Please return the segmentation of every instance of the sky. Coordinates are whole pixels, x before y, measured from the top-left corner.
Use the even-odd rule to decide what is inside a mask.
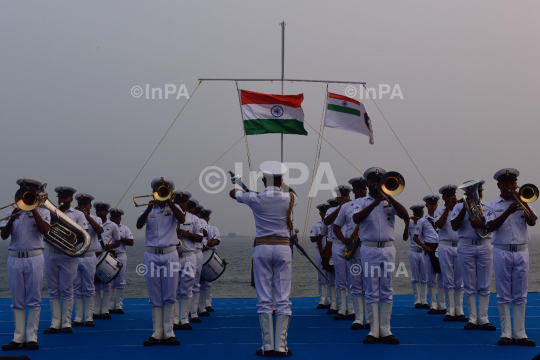
[[[231,232],[252,237],[256,231],[250,209],[229,199],[230,182],[221,193],[209,194],[195,180],[203,171],[244,135],[235,82],[203,82],[193,94],[200,78],[279,78],[281,74],[281,22],[286,21],[285,50],[285,78],[362,81],[372,88],[399,86],[402,96],[377,95],[376,101],[382,113],[371,99],[362,99],[372,119],[375,144],[370,145],[366,136],[327,128],[323,135],[338,151],[323,142],[319,161],[329,164],[338,183],[343,184],[373,165],[402,173],[407,187],[396,199],[408,208],[432,193],[402,147],[401,142],[435,194],[442,185],[474,179],[486,179],[484,197],[488,202],[499,196],[493,174],[506,166],[520,170],[519,183],[540,184],[540,172],[537,168],[540,61],[540,49],[538,45],[540,5],[538,1],[440,1],[100,1],[84,2],[62,1],[4,1],[0,3],[0,116],[2,127],[0,134],[0,202],[5,205],[13,201],[17,178],[30,177],[47,183],[52,202],[56,203],[54,187],[65,184],[116,206],[184,105],[187,97],[160,99],[135,98],[130,92],[134,86],[166,89],[166,84],[184,85],[191,99],[119,205],[125,211],[124,223],[133,229],[141,208],[134,208],[132,196],[151,194],[150,181],[162,176],[173,178],[177,189],[187,189],[202,205],[213,210],[211,221],[224,234]],[[319,130],[325,97],[326,83],[284,83],[284,94],[304,94],[305,121]],[[284,148],[285,161],[307,164],[311,179],[319,135],[306,125],[308,136],[285,135]],[[280,160],[279,134],[248,136],[249,150],[254,170],[265,160]],[[226,172],[234,169],[237,162],[247,168],[246,143],[242,140],[214,164]],[[308,211],[309,182],[295,187],[301,201],[295,209],[295,224],[303,231]],[[240,89],[280,94],[280,82],[239,82]],[[318,220],[316,205],[332,197],[331,191],[320,191],[312,202],[308,223]],[[329,91],[345,95],[346,84],[329,84]],[[398,221],[396,232],[402,231],[403,223]]]

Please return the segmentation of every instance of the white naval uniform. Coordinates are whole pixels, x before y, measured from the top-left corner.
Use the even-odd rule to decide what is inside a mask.
[[[501,323],[502,337],[512,338],[512,332],[509,303],[513,303],[514,321],[513,338],[518,339],[527,338],[524,325],[525,317],[525,306],[527,302],[529,266],[529,252],[527,245],[530,241],[524,210],[519,210],[509,216],[501,226],[493,232],[493,262],[495,270],[495,280],[497,292],[497,299]],[[485,206],[486,223],[494,220],[507,210],[513,199],[509,202],[500,197]],[[536,219],[538,218],[531,207]]]
[[[111,282],[111,287],[116,290],[116,295],[113,290],[112,295],[109,300],[109,309],[123,309],[123,298],[124,290],[126,285],[126,281],[125,277],[127,266],[127,245],[121,242],[119,246],[114,249],[116,255],[116,259],[121,262],[123,266],[117,277]],[[129,239],[134,239],[131,230],[126,226],[121,223],[118,227],[119,233],[120,238]],[[116,306],[115,303],[115,298],[116,300]]]
[[[360,249],[360,255],[362,262],[362,269],[364,276],[364,285],[368,319],[371,324],[369,335],[378,338],[392,335],[390,328],[390,319],[392,310],[393,296],[392,283],[395,265],[396,250],[393,244],[394,240],[394,227],[396,211],[388,202],[382,200],[379,205],[373,209],[366,219],[359,224],[359,234],[362,245]],[[353,215],[360,212],[376,200],[368,194],[363,198],[357,199],[357,206],[353,210]],[[379,300],[381,308],[380,323],[378,313],[378,304]]]
[[[44,265],[43,248],[43,234],[38,230],[31,211],[22,211],[20,216],[13,221],[10,242],[8,249],[9,253],[8,264],[8,282],[13,301],[12,306],[15,322],[15,329],[13,341],[20,343],[27,341],[37,342],[37,335],[41,306],[41,295],[43,280]],[[36,208],[41,217],[46,223],[50,224],[50,214],[48,210]],[[0,228],[4,228],[10,219],[6,219],[0,224]],[[25,324],[26,307],[29,308],[27,324]],[[11,215],[11,210],[5,216]]]
[[[408,228],[408,233],[410,240],[409,252],[408,254],[411,270],[411,282],[413,293],[415,296],[415,304],[423,304],[427,303],[426,299],[427,289],[426,291],[428,278],[426,265],[422,248],[414,240],[414,236],[416,229],[416,225],[413,220],[410,220]]]
[[[101,282],[96,282],[95,285],[94,312],[96,314],[105,314],[109,312],[109,306],[110,294],[111,288],[113,281],[106,284]],[[105,245],[114,243],[120,240],[120,234],[119,229],[116,223],[112,222],[110,219],[106,219],[102,224],[103,232],[101,235],[103,241]],[[99,243],[99,252],[105,251],[104,250]],[[103,300],[101,294],[101,289],[103,292]]]
[[[200,293],[200,281],[201,273],[203,265],[203,257],[202,250],[205,245],[205,242],[203,230],[206,230],[208,235],[208,223],[203,218],[198,218],[200,230],[200,235],[203,235],[203,241],[201,242],[195,243],[195,248],[197,252],[195,255],[196,259],[196,269],[194,281],[192,289],[194,300],[191,305],[191,311],[192,317],[197,317],[197,313],[199,305]]]
[[[458,246],[458,256],[463,276],[464,286],[469,314],[469,322],[481,325],[489,323],[488,314],[489,299],[493,265],[493,247],[491,243],[492,232],[484,239],[479,239],[469,221],[467,211],[466,213],[462,225],[457,231],[459,243]],[[451,220],[456,219],[463,207],[463,203],[459,203],[454,208],[452,212]],[[476,292],[479,296],[479,301],[478,318],[476,312],[476,303],[475,296]],[[483,207],[486,205],[482,202]]]
[[[205,295],[204,300],[204,307],[210,307],[212,298],[212,290],[213,282],[208,282],[202,279],[200,283],[201,296],[200,305],[202,302],[202,298],[203,290]],[[212,239],[216,239],[221,241],[220,234],[218,228],[212,225],[208,225],[207,230],[208,234],[207,239],[204,243],[205,247],[207,242],[207,241]],[[217,246],[210,247],[208,248],[217,251]],[[198,310],[201,311],[201,309]]]
[[[334,262],[335,276],[335,282],[336,292],[338,295],[338,302],[340,301],[339,298],[340,291],[348,288],[347,283],[348,275],[347,277],[348,272],[347,261],[343,257],[343,253],[346,246],[334,235],[333,228],[334,222],[327,226],[327,234],[328,232],[327,241],[332,242],[332,257]],[[327,210],[325,217],[327,217],[339,208],[339,207],[333,207]],[[346,227],[341,229],[343,234],[347,231]]]
[[[309,236],[312,237],[318,237],[320,234],[322,237],[322,249],[324,250],[326,244],[326,240],[324,236],[327,234],[327,226],[320,220],[312,224]],[[327,274],[329,274],[322,268],[322,258],[321,258],[317,242],[315,242],[315,262],[318,267]],[[317,271],[318,277],[317,281],[319,285],[327,285],[328,281],[324,276]]]

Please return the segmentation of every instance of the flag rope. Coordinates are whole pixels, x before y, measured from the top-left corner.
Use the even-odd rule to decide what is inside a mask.
[[[242,124],[244,131],[244,136],[249,167],[250,173],[250,178],[251,184],[250,182],[250,187],[251,189],[251,185],[256,186],[253,175],[252,166],[247,136],[245,128],[245,123],[243,119],[242,105],[241,100],[241,96],[240,91],[238,85],[238,81],[235,81],[238,94],[240,111],[241,118]]]

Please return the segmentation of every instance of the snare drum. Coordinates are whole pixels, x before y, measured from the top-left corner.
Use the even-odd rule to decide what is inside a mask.
[[[211,249],[207,248],[203,250],[203,267],[201,273],[201,279],[208,282],[212,282],[218,279],[222,275],[226,268],[227,263],[219,257],[215,251]]]
[[[112,281],[118,275],[122,268],[123,264],[115,258],[108,252],[104,252],[97,258],[96,276],[101,282],[106,284]]]

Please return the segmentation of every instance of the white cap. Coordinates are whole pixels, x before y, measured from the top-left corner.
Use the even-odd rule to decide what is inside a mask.
[[[282,176],[287,172],[287,168],[286,165],[278,161],[264,161],[260,166],[260,171],[266,176]]]

